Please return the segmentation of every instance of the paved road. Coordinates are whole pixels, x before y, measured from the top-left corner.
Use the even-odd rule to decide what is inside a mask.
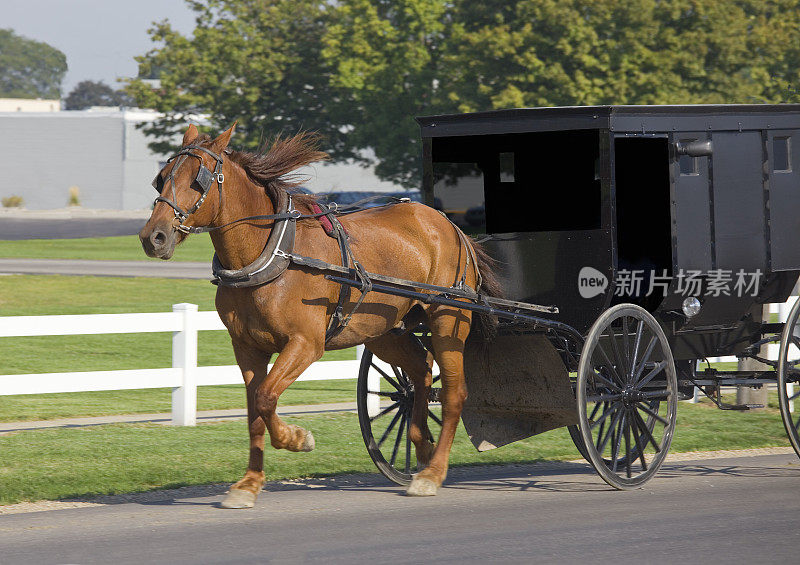
[[[138,233],[147,221],[141,218],[111,217],[32,217],[22,216],[16,217],[6,214],[0,217],[0,240],[45,239],[55,239],[133,235]]]
[[[211,280],[211,261],[205,262],[145,261],[114,261],[80,260],[36,259],[6,259],[0,258],[0,273],[9,274],[46,274],[139,277],[175,278]]]
[[[201,496],[194,490],[165,498],[146,494],[105,506],[0,516],[0,544],[3,563],[175,563],[428,563],[434,561],[540,563],[797,563],[800,519],[800,465],[794,455],[763,456],[668,463],[646,488],[628,492],[613,492],[583,464],[556,464],[454,469],[447,486],[436,498],[409,498],[374,474],[269,486],[252,510],[223,510],[217,506],[225,487],[207,487]]]

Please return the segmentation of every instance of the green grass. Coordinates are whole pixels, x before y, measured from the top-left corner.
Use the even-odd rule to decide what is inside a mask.
[[[145,413],[166,413],[171,411],[171,388],[134,390],[28,395],[0,396],[0,422],[48,420],[63,418]],[[295,382],[280,398],[280,406],[356,401],[356,378],[342,380]],[[246,409],[244,388],[242,384],[198,387],[198,410]]]
[[[25,500],[54,499],[101,494],[133,492],[195,484],[236,481],[242,476],[247,460],[247,432],[243,420],[185,428],[156,425],[111,425],[72,429],[39,430],[0,436],[0,503],[7,504]],[[286,419],[314,431],[318,449],[311,453],[292,453],[267,449],[265,471],[269,480],[359,472],[375,472],[374,468],[365,451],[355,416],[351,413]],[[788,445],[780,419],[774,410],[748,413],[721,412],[709,406],[680,403],[678,414],[678,425],[671,452],[702,450],[735,449]],[[580,458],[564,428],[478,455],[460,427],[450,460],[454,465],[523,462],[551,459],[575,459]]]
[[[201,311],[214,310],[215,287],[204,281],[157,279],[50,276],[0,276],[0,316],[134,312],[167,312],[175,303],[188,302],[198,304]],[[167,333],[23,337],[0,338],[0,374],[18,374],[169,367],[171,363],[171,335]],[[169,411],[169,391],[161,389],[147,390],[95,392],[70,394],[0,397],[0,421],[162,411]],[[201,366],[236,364],[227,331],[200,331],[198,339],[198,361]],[[199,409],[238,408],[243,407],[243,394],[225,387],[201,387]],[[346,395],[335,385],[314,383],[315,392],[300,396],[292,403],[329,402],[354,399],[352,394]],[[355,349],[326,352],[323,360],[355,359]]]
[[[16,241],[0,240],[0,257],[5,258],[72,259],[147,261],[160,261],[160,259],[148,258],[144,253],[137,235],[130,236],[44,240],[20,240]],[[213,248],[210,238],[207,234],[197,234],[189,237],[176,248],[173,261],[210,261],[213,255]]]

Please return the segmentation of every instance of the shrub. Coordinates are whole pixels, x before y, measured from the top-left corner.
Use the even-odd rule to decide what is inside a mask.
[[[1,199],[2,206],[8,208],[18,207],[22,207],[23,203],[23,198],[16,195],[11,196],[7,197]]]

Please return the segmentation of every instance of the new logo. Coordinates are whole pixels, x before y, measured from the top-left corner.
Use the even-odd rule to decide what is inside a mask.
[[[582,297],[587,299],[592,298],[603,293],[606,289],[608,285],[608,279],[603,273],[591,267],[584,267],[579,271],[578,284],[579,292]]]

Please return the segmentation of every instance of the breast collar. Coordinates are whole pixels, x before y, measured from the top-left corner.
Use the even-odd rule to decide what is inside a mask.
[[[226,287],[241,288],[262,285],[272,281],[282,274],[290,264],[289,256],[292,252],[296,233],[296,219],[292,217],[275,220],[266,244],[260,256],[254,261],[241,269],[236,270],[224,268],[216,252],[212,261],[213,284]],[[292,210],[291,196],[279,190],[276,206],[278,214],[285,213]]]

